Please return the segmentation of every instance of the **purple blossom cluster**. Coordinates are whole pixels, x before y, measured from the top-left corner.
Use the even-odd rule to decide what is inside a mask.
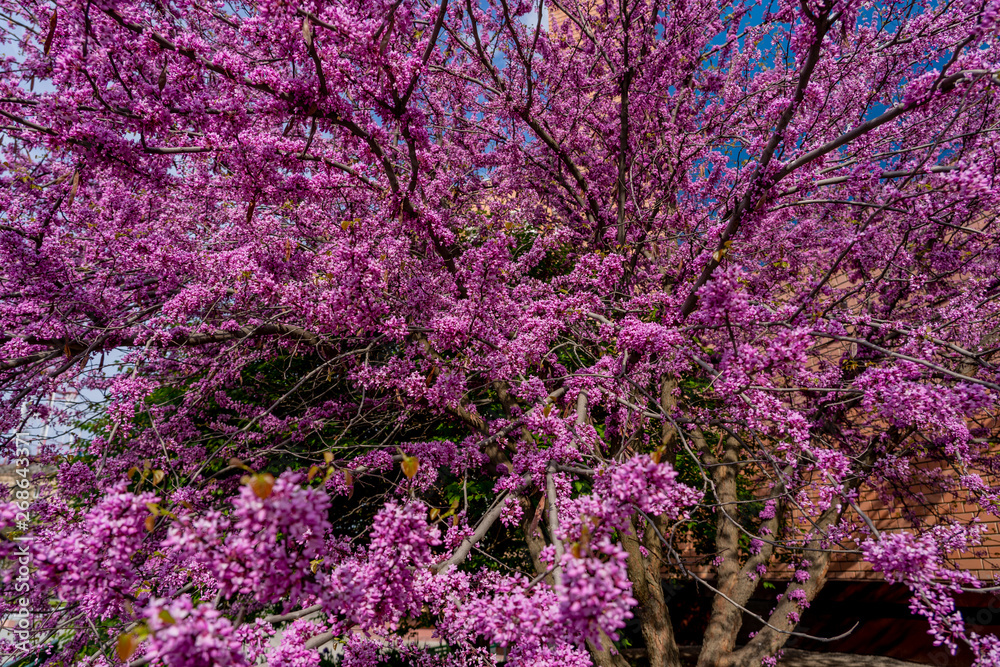
[[[249,664],[244,658],[241,644],[230,621],[208,603],[194,605],[189,597],[182,596],[171,601],[157,599],[151,600],[146,609],[146,626],[150,632],[145,656],[158,663],[170,667],[243,667]]]

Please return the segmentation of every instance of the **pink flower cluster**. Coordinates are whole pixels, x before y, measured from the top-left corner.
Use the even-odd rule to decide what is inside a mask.
[[[366,554],[349,558],[324,575],[322,589],[319,594],[326,608],[347,618],[364,628],[387,624],[396,625],[405,616],[418,616],[422,605],[421,582],[430,575],[425,568],[433,562],[431,549],[441,543],[438,529],[427,524],[427,509],[422,503],[412,502],[402,505],[390,502],[376,514],[372,524],[371,541]]]
[[[248,665],[241,650],[241,644],[229,619],[223,617],[217,609],[206,603],[195,605],[187,595],[171,600],[152,600],[145,611],[145,620],[149,635],[146,657],[168,667],[244,667]]]
[[[189,558],[213,573],[218,588],[227,593],[252,593],[259,601],[274,602],[284,599],[297,601],[320,591],[311,563],[327,553],[326,538],[330,525],[328,515],[330,504],[329,497],[323,490],[299,486],[303,478],[299,473],[286,472],[276,480],[268,496],[261,499],[250,484],[241,486],[238,495],[232,499],[232,511],[230,517],[218,512],[210,512],[203,516],[182,515],[182,520],[172,526],[164,545],[174,550],[181,563]]]
[[[32,539],[33,560],[37,567],[37,581],[55,592],[62,601],[79,605],[83,609],[99,616],[111,613],[128,594],[137,594],[141,576],[135,558],[142,548],[148,534],[144,524],[150,513],[147,505],[159,500],[154,494],[147,492],[136,495],[125,490],[126,485],[123,481],[111,489],[94,507],[78,517],[74,524],[63,529],[43,532]]]
[[[599,643],[601,630],[614,640],[618,638],[617,631],[625,626],[626,621],[632,617],[631,609],[637,602],[631,597],[632,583],[627,576],[625,562],[628,554],[620,547],[604,539],[597,543],[590,545],[591,555],[577,557],[567,554],[561,562],[562,577],[555,589],[559,622],[565,627],[567,638],[579,640],[587,639]]]
[[[954,656],[960,640],[973,644],[974,648],[984,640],[980,637],[977,641],[967,634],[961,613],[956,608],[953,594],[960,592],[960,586],[978,586],[979,582],[972,573],[948,567],[946,557],[948,553],[964,550],[980,542],[982,529],[978,526],[968,527],[940,525],[920,536],[908,532],[883,533],[876,539],[869,539],[860,544],[865,558],[890,581],[907,585],[913,593],[910,604],[910,609],[928,620],[935,645],[944,645]]]

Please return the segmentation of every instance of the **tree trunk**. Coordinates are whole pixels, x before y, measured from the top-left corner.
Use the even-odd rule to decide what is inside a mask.
[[[636,521],[633,516],[630,532],[624,536],[624,546],[628,553],[627,568],[629,577],[633,584],[633,594],[638,603],[636,610],[649,661],[651,667],[680,667],[680,656],[664,594],[662,569],[663,559],[659,537],[651,524],[647,524],[643,533],[642,544],[647,550],[648,556],[642,556],[636,528]]]
[[[791,583],[768,619],[768,623],[773,627],[765,627],[744,647],[732,653],[726,662],[720,663],[720,667],[757,667],[763,657],[773,655],[784,646],[790,636],[787,632],[793,630],[797,624],[788,618],[791,613],[801,613],[801,609],[790,594],[795,590],[800,589],[805,593],[807,602],[811,602],[825,584],[831,555],[830,551],[822,550],[822,537],[816,537],[809,543],[810,565],[807,570],[810,576],[806,582],[801,584]],[[830,508],[817,520],[817,532],[823,533],[841,517],[843,509]]]
[[[716,544],[718,557],[723,560],[717,567],[717,589],[730,598],[736,589],[741,568],[738,549],[740,532],[736,522],[729,515],[737,510],[737,478],[738,442],[733,438],[727,438],[721,460],[711,454],[703,437],[699,433],[695,438],[699,448],[705,452],[704,463],[710,467],[716,499],[719,504],[717,511]],[[716,667],[722,664],[723,657],[732,652],[742,620],[742,611],[723,596],[717,594],[714,599],[710,619],[704,635],[703,646],[697,663],[698,667]]]
[[[605,633],[601,632],[600,640],[600,644],[588,640],[587,645],[593,664],[597,667],[630,667],[628,662],[620,653],[612,653],[613,643]]]
[[[537,574],[543,574],[547,569],[539,555],[546,545],[545,540],[539,528],[539,524],[541,512],[540,501],[537,507],[530,497],[522,495],[517,498],[521,507],[522,513],[521,527],[533,566]],[[550,574],[546,579],[547,583],[552,584],[552,578]]]

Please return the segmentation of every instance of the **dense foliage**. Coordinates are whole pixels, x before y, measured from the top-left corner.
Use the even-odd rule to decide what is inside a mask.
[[[612,643],[633,614],[653,667],[679,665],[661,577],[691,577],[693,551],[715,599],[699,662],[704,667],[771,665],[824,581],[833,552],[849,552],[913,591],[913,607],[947,651],[967,643],[982,666],[1000,664],[1000,641],[966,628],[951,596],[982,583],[951,560],[984,539],[980,524],[936,511],[931,499],[945,492],[997,514],[1000,281],[997,85],[1000,81],[997,0],[811,0],[729,4],[712,0],[551,0],[543,6],[520,0],[259,0],[253,3],[188,0],[0,0],[8,56],[0,64],[3,169],[0,173],[0,422],[13,434],[29,416],[78,426],[78,447],[43,447],[33,461],[56,471],[29,481],[40,497],[28,503],[16,485],[1,511],[4,557],[32,563],[22,582],[13,567],[2,582],[8,611],[30,608],[32,631],[7,648],[50,665],[319,665],[318,647],[334,642],[345,666],[374,667],[389,649],[409,664],[490,665],[505,646],[508,665],[623,665]],[[745,605],[769,568],[793,572],[763,628],[746,646],[735,647]],[[100,391],[107,401],[80,411],[50,409],[50,395],[69,390]],[[883,531],[860,509],[862,497],[878,497],[900,519]],[[413,627],[433,627],[447,650],[426,651],[404,638]],[[9,436],[6,454],[23,460]]]

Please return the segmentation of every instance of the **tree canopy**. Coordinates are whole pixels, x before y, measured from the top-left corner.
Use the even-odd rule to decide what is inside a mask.
[[[57,471],[28,481],[40,495],[31,502],[17,484],[0,510],[3,557],[30,560],[29,575],[3,579],[6,610],[32,609],[31,629],[7,648],[47,665],[320,665],[317,647],[336,643],[345,666],[373,667],[395,657],[419,665],[492,665],[499,645],[511,666],[625,665],[613,643],[632,616],[653,667],[680,665],[661,577],[694,578],[715,595],[699,666],[771,665],[824,582],[832,553],[850,553],[913,591],[912,607],[947,651],[967,644],[981,666],[1000,664],[1000,640],[966,628],[952,595],[984,584],[952,560],[985,539],[983,525],[938,510],[933,494],[948,493],[997,514],[1000,281],[997,87],[1000,82],[997,0],[718,2],[714,0],[337,0],[214,2],[195,0],[1,0],[6,57],[0,64],[0,206],[0,422],[12,434],[31,416],[78,425],[78,447],[43,447],[33,460]],[[771,567],[794,572],[752,641],[735,646],[747,602]],[[70,390],[99,391],[107,400],[82,410],[51,410],[48,396]],[[881,529],[860,507],[867,493],[901,517],[891,531]],[[434,628],[444,649],[428,651],[403,637],[415,627]],[[6,455],[24,460],[16,439],[8,436]]]

